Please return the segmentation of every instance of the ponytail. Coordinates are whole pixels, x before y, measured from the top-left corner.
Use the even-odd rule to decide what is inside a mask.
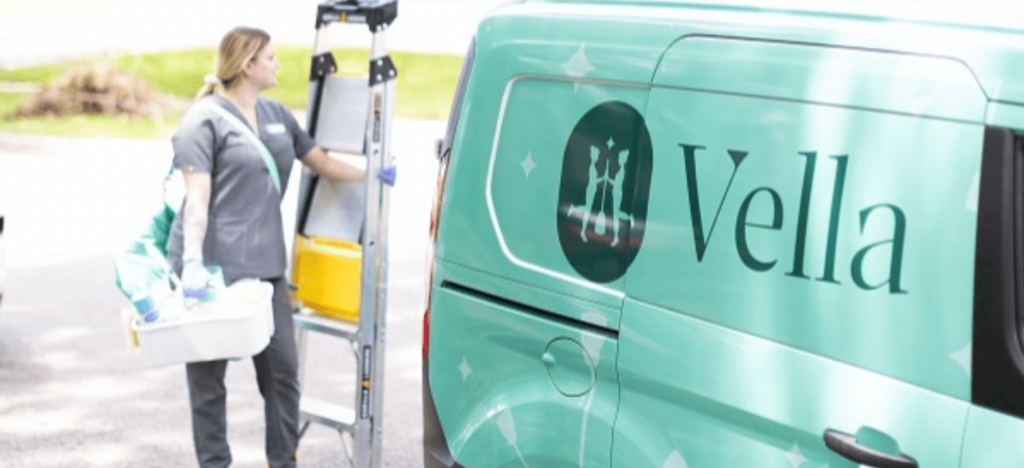
[[[204,76],[204,84],[199,90],[197,94],[195,99],[198,100],[203,98],[212,94],[217,86],[217,85],[222,84],[221,80],[212,74],[207,74],[209,75]]]

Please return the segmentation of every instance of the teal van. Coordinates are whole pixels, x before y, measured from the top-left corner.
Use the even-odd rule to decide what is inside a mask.
[[[1001,10],[981,2],[876,1],[734,0],[560,1],[522,1],[500,7],[481,22],[465,63],[443,150],[433,234],[436,240],[428,310],[424,318],[424,440],[426,467],[805,468],[839,467],[1007,468],[1024,466],[1024,10],[1010,4]]]

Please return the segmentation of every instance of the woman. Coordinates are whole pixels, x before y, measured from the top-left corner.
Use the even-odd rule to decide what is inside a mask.
[[[290,301],[285,277],[286,259],[280,204],[295,158],[329,180],[362,181],[364,172],[328,156],[298,125],[290,111],[274,100],[260,97],[261,92],[275,86],[279,63],[267,32],[251,28],[237,28],[227,33],[219,45],[215,75],[209,77],[173,137],[174,166],[183,172],[186,188],[184,207],[175,219],[168,247],[171,264],[180,275],[186,298],[199,299],[205,297],[210,279],[206,265],[220,265],[226,285],[242,278],[259,278],[273,284],[274,333],[266,350],[253,357],[259,389],[265,401],[266,453],[270,468],[294,468],[298,440],[299,388]],[[220,468],[230,466],[231,456],[226,435],[226,391],[224,382],[227,360],[187,364],[194,444],[201,468]],[[271,162],[265,160],[254,141],[239,127],[243,124],[267,147],[279,174],[280,189],[275,185]],[[239,120],[233,121],[212,106],[219,106]]]

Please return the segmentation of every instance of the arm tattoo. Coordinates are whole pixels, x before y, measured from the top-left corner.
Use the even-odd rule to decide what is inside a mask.
[[[183,261],[192,258],[202,258],[204,241],[207,229],[210,194],[210,180],[208,174],[196,174],[186,178],[188,188],[184,212],[183,225]]]

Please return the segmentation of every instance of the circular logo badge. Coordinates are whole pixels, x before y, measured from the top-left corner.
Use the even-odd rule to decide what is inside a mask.
[[[612,101],[598,105],[586,113],[576,125],[566,144],[557,210],[557,225],[561,247],[568,261],[579,274],[590,281],[605,283],[621,278],[638,253],[642,242],[648,203],[653,158],[650,137],[642,115],[627,103]]]

